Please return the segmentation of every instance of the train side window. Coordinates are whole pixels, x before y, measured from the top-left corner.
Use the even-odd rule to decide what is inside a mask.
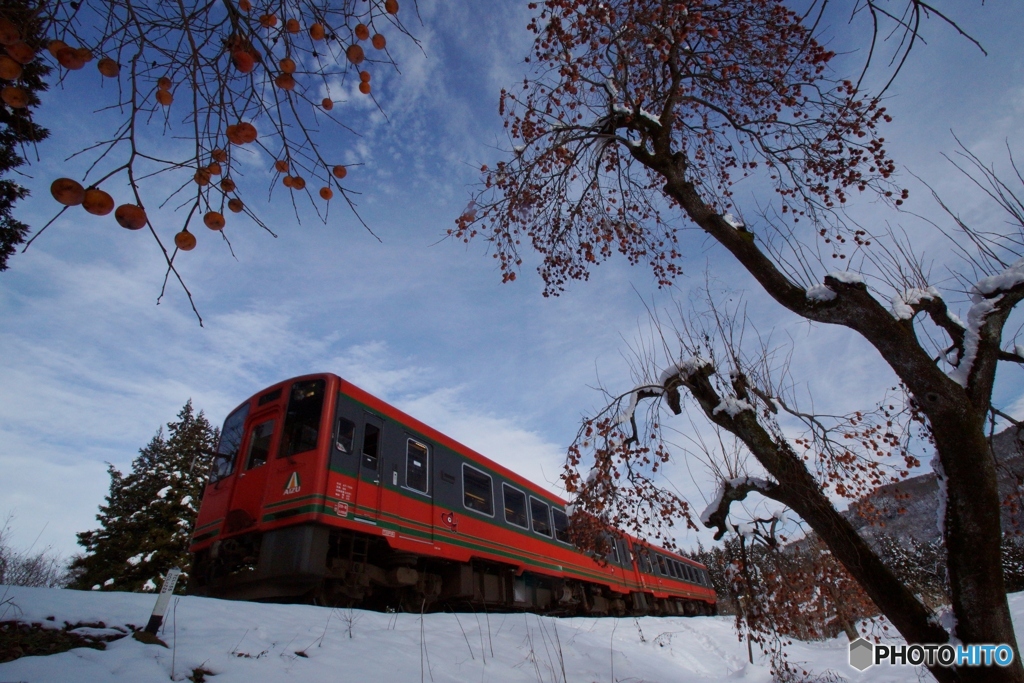
[[[365,471],[377,471],[378,467],[378,459],[381,429],[378,426],[367,421],[364,425],[364,430],[362,450],[362,466]]]
[[[493,506],[492,477],[464,463],[463,472],[464,507],[493,517]]]
[[[256,467],[263,465],[267,462],[269,454],[274,425],[274,420],[268,420],[253,427],[250,436],[246,469],[250,470]]]
[[[406,477],[406,486],[422,493],[427,493],[428,487],[429,450],[426,445],[412,439],[408,439],[407,444]]]
[[[618,545],[615,539],[609,539],[609,543],[610,549],[606,557],[607,560],[615,564],[619,564],[621,563]]]
[[[663,576],[667,576],[669,575],[664,557],[658,554],[656,554],[657,563],[660,570],[660,574]]]
[[[530,499],[530,512],[533,523],[532,528],[535,533],[551,537],[551,528],[549,512],[549,506],[545,503],[531,496]]]
[[[503,482],[502,486],[505,515],[505,519],[507,523],[523,528],[528,528],[526,506],[526,497],[524,493],[513,488]]]
[[[697,583],[697,579],[694,572],[692,567],[688,565],[684,564],[683,566],[685,570],[688,580],[694,583]]]
[[[355,425],[352,421],[340,416],[338,422],[336,448],[344,453],[348,454],[352,453],[354,441]]]
[[[681,578],[678,573],[675,561],[670,558],[668,561],[668,566],[670,575],[675,578]]]
[[[210,477],[210,482],[214,483],[232,474],[244,433],[244,423],[249,411],[249,404],[247,403],[226,418],[222,430],[216,453],[211,466]]]
[[[321,379],[294,383],[290,393],[278,457],[283,458],[313,450],[317,447],[326,385],[325,380]]]
[[[644,552],[637,544],[633,544],[632,549],[633,555],[636,559],[637,564],[641,572],[648,572],[646,564],[646,557]]]
[[[569,523],[568,518],[565,512],[559,509],[553,508],[552,511],[555,538],[559,541],[567,544],[571,544],[568,528]]]

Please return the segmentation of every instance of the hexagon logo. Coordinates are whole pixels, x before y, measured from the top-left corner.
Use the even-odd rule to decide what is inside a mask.
[[[861,672],[873,665],[873,644],[862,638],[858,638],[850,643],[849,656],[849,664]]]

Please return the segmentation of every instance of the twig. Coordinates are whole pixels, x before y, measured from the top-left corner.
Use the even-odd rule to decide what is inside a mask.
[[[474,655],[466,633],[457,614],[453,611],[452,613],[455,617],[458,624],[459,625],[470,653],[473,660],[475,660],[475,655]]]

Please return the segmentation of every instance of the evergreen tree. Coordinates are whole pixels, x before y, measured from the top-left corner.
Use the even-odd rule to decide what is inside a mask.
[[[50,71],[42,56],[44,44],[36,3],[25,0],[0,0],[0,13],[6,18],[15,20],[25,31],[24,40],[39,56],[23,66],[22,74],[16,81],[17,86],[22,88],[28,96],[27,107],[16,108],[0,104],[0,176],[4,176],[0,181],[0,271],[7,270],[9,258],[20,244],[24,243],[30,227],[13,217],[12,213],[15,202],[28,196],[29,191],[9,177],[9,173],[25,164],[23,153],[24,146],[39,142],[48,137],[49,131],[32,121],[32,110],[40,103],[38,94],[46,90],[47,86],[43,79]],[[0,81],[0,85],[13,85],[13,81]]]
[[[160,430],[133,461],[131,472],[125,476],[112,465],[107,468],[111,478],[110,491],[97,516],[101,528],[78,534],[78,542],[86,551],[72,562],[73,588],[101,590],[156,591],[169,568],[176,566],[183,571],[177,591],[185,592],[191,563],[188,546],[201,498],[212,450],[216,444],[217,432],[200,412],[196,415],[190,399],[178,414],[178,422],[167,423],[167,436]]]

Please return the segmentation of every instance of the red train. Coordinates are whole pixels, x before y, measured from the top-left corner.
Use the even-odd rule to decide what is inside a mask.
[[[419,610],[457,605],[496,610],[524,610],[553,614],[713,614],[716,596],[704,566],[616,531],[609,532],[610,552],[602,564],[569,543],[564,502],[523,478],[332,374],[318,374],[289,379],[258,393],[238,406],[226,419],[194,531],[192,582],[198,593],[217,597],[258,600],[311,600],[321,604]]]

